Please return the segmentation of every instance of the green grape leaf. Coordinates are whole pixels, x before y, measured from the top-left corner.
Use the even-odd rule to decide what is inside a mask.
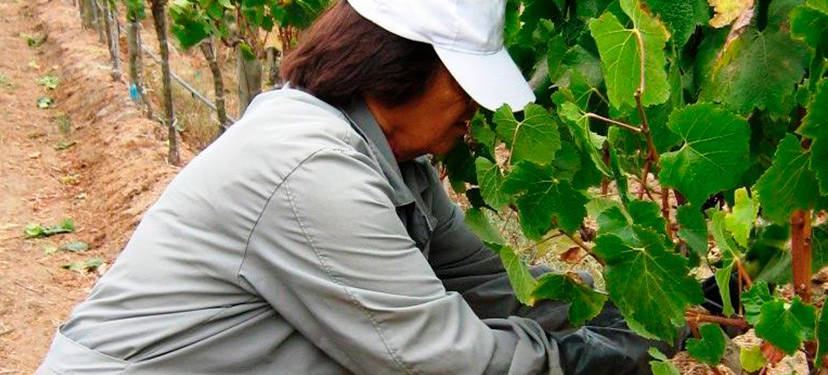
[[[574,176],[582,167],[581,162],[582,158],[578,151],[578,149],[572,141],[567,139],[563,143],[563,147],[556,153],[556,157],[551,166],[555,168],[556,170],[555,176],[559,179],[573,181]]]
[[[532,294],[536,287],[537,281],[532,274],[529,268],[519,256],[509,247],[502,247],[499,251],[500,256],[507,273],[509,279],[518,300],[525,305],[532,306],[535,302],[535,298]]]
[[[509,194],[521,193],[516,202],[518,208],[520,221],[525,235],[531,240],[539,240],[553,227],[553,219],[555,224],[566,232],[571,233],[578,229],[586,215],[585,204],[590,200],[580,192],[573,189],[569,182],[565,180],[559,180],[554,177],[555,168],[551,166],[542,166],[529,162],[519,162],[507,177],[502,186],[502,191]]]
[[[500,169],[497,164],[483,157],[478,157],[475,161],[477,175],[477,179],[480,189],[482,197],[488,205],[497,210],[510,203],[510,196],[502,192],[501,189],[503,182],[503,177]]]
[[[633,200],[627,203],[627,213],[625,213],[617,206],[610,207],[599,215],[598,219],[599,229],[599,235],[609,234],[617,236],[626,242],[630,242],[636,240],[634,227],[638,226],[648,228],[655,232],[666,236],[666,222],[660,213],[660,207],[656,203],[648,201],[643,201]]]
[[[755,108],[766,110],[774,116],[786,115],[791,109],[794,102],[795,84],[804,77],[808,50],[802,47],[802,43],[794,40],[789,34],[767,29],[762,32],[750,28],[737,43],[742,49],[732,48],[722,55],[733,57],[727,64],[728,59],[722,58],[717,62],[710,82],[703,87],[701,99],[722,102],[741,113],[749,113]]]
[[[828,343],[828,308],[823,304],[820,314],[816,331],[817,344],[816,363],[818,367],[823,366],[828,360]]]
[[[671,362],[661,361],[651,361],[650,364],[653,375],[681,375],[676,365]]]
[[[666,355],[654,347],[648,348],[648,354],[656,360],[649,361],[653,375],[681,375],[676,365],[669,361]]]
[[[669,127],[685,141],[679,150],[661,155],[659,162],[660,171],[659,176],[662,185],[678,189],[693,206],[701,206],[710,195],[722,190],[729,189],[738,184],[748,167],[750,129],[748,123],[744,119],[710,103],[697,103],[674,111],[670,116]]]
[[[719,326],[715,324],[706,324],[698,328],[702,339],[689,338],[686,345],[688,353],[694,358],[700,362],[712,366],[719,364],[725,353],[726,343],[725,334]]]
[[[550,273],[541,277],[538,281],[536,288],[533,293],[536,300],[547,299],[569,302],[570,306],[568,312],[569,321],[575,326],[579,326],[598,315],[602,310],[607,299],[607,295],[591,288],[583,282],[577,274],[560,274]]]
[[[604,80],[601,61],[597,52],[594,53],[581,45],[575,45],[569,49],[564,58],[564,64],[572,70],[577,72],[583,76],[591,87],[599,87]],[[567,86],[563,81],[572,79],[565,74],[556,84],[563,86]]]
[[[755,284],[746,292],[741,295],[741,300],[744,310],[745,320],[752,325],[756,325],[760,319],[760,312],[763,305],[768,302],[773,300],[767,282],[762,281]]]
[[[470,135],[478,143],[478,152],[493,159],[495,155],[494,151],[496,144],[496,135],[487,122],[485,117],[479,112],[472,118],[470,125]]]
[[[730,293],[730,282],[732,270],[736,262],[732,261],[726,266],[721,268],[715,272],[715,280],[719,290],[723,303],[723,314],[728,317],[732,316],[735,312],[732,303]]]
[[[476,184],[478,183],[475,163],[475,159],[465,142],[458,142],[456,146],[447,154],[443,160],[451,186],[458,192],[463,192],[466,188],[466,183]]]
[[[824,48],[828,47],[828,15],[806,6],[799,6],[792,11],[790,16],[791,34],[795,38],[804,40],[807,44],[813,48]]]
[[[711,233],[723,257],[723,259],[730,260],[737,258],[741,252],[732,238],[732,237],[726,228],[726,217],[724,212],[714,208],[710,208],[707,212],[708,217],[712,220],[710,225]]]
[[[819,192],[824,195],[828,195],[828,167],[824,161],[828,159],[828,138],[823,138],[814,140],[811,146],[810,151],[811,157],[810,155],[809,165],[810,169],[814,174],[818,182],[819,188]]]
[[[812,8],[820,11],[825,14],[828,14],[828,0],[806,0],[806,5]]]
[[[662,153],[668,152],[681,142],[682,139],[669,128],[668,124],[670,115],[675,108],[681,107],[677,106],[670,102],[666,103],[652,106],[645,108],[645,113],[648,119],[650,130],[657,152]],[[633,112],[630,116],[631,123],[641,123],[638,112]]]
[[[568,50],[568,46],[566,45],[566,41],[563,35],[557,35],[549,39],[547,47],[547,55],[546,59],[548,68],[548,75],[551,82],[555,82],[565,73],[566,67],[564,60],[564,57]]]
[[[643,107],[663,103],[669,99],[670,89],[665,68],[666,63],[664,48],[670,35],[664,25],[636,0],[621,0],[621,8],[633,21],[633,29],[626,28],[611,12],[605,12],[600,18],[590,21],[589,26],[591,33],[597,44],[603,65],[609,100],[615,108],[636,107],[634,95],[641,84],[642,54],[639,39],[643,41],[644,59],[644,85],[641,99]]]
[[[735,204],[732,209],[732,212],[727,214],[725,221],[725,228],[732,233],[737,243],[743,247],[747,247],[749,237],[759,211],[759,204],[752,198],[748,196],[748,192],[746,188],[740,188],[735,191]]]
[[[666,247],[664,236],[639,227],[634,230],[638,241],[626,242],[616,235],[600,235],[595,241],[594,252],[606,262],[605,277],[608,293],[636,333],[646,337],[654,337],[670,342],[675,339],[677,329],[685,325],[685,311],[690,305],[701,303],[704,299],[700,286],[692,277],[688,276],[687,260]]]
[[[601,93],[601,90],[586,77],[581,71],[574,69],[569,69],[564,74],[555,84],[559,89],[551,97],[554,103],[560,107],[567,102],[572,102],[582,111],[587,111],[593,95],[597,95],[605,102],[606,100]],[[572,121],[578,121],[579,117],[572,117]],[[599,66],[599,75],[600,73],[600,64]]]
[[[543,165],[551,163],[555,159],[555,154],[561,147],[561,141],[557,123],[551,115],[540,105],[530,103],[524,108],[524,121],[517,121],[509,106],[505,105],[495,112],[493,121],[496,125],[496,131],[499,137],[504,140],[511,150],[511,162],[528,161]]]
[[[144,19],[146,15],[145,12],[145,0],[126,0],[127,18],[129,20],[136,21]]]
[[[813,306],[802,303],[799,297],[795,297],[789,308],[785,306],[785,301],[777,299],[765,303],[761,308],[759,320],[755,327],[755,332],[757,336],[766,340],[787,354],[792,355],[799,348],[803,341],[812,339],[815,333],[816,323],[816,310]]]
[[[589,128],[589,119],[583,114],[580,111],[576,105],[569,102],[561,104],[561,109],[560,116],[564,119],[580,149],[585,152],[598,170],[607,177],[612,177],[612,172],[609,167],[604,162],[601,154],[592,141],[594,135]]]
[[[494,227],[491,223],[485,216],[482,210],[475,208],[470,208],[465,213],[465,223],[479,238],[485,245],[496,249],[506,244],[498,229]]]
[[[762,215],[778,224],[783,224],[789,221],[791,213],[797,209],[808,209],[814,206],[819,196],[819,191],[815,175],[809,168],[809,152],[803,150],[797,138],[790,133],[779,144],[772,164],[755,184],[754,188],[757,193],[759,202],[763,208]]]
[[[745,347],[740,347],[740,363],[742,367],[746,372],[751,373],[755,372],[761,369],[767,362],[761,350],[761,346],[757,346]]]
[[[187,0],[175,0],[169,3],[169,11],[172,22],[169,29],[179,42],[183,48],[187,49],[199,43],[210,35],[210,25],[200,7],[198,3]]]
[[[828,78],[820,80],[817,84],[815,93],[812,95],[807,107],[807,113],[802,120],[802,125],[797,129],[797,133],[806,137],[819,139],[824,138],[828,138]]]
[[[819,185],[821,193],[828,194],[828,165],[824,162],[828,156],[828,79],[823,79],[816,85],[816,92],[812,95],[807,107],[808,112],[804,118],[802,124],[797,132],[807,137],[816,138],[811,147],[810,168],[816,175]]]
[[[659,361],[669,361],[668,357],[657,348],[655,347],[650,347],[648,350],[648,354],[655,359]]]
[[[626,214],[616,205],[605,210],[598,216],[599,234],[602,235],[614,235],[619,237],[625,242],[629,242],[634,240],[633,224]]]
[[[647,3],[651,8],[668,26],[673,35],[673,40],[679,49],[687,42],[697,26],[705,25],[709,19],[709,8],[706,0],[648,0]]]
[[[702,258],[706,257],[708,250],[708,232],[706,223],[703,215],[699,209],[692,206],[682,206],[677,209],[676,215],[677,221],[680,226],[678,233],[679,238],[683,240],[687,243],[688,247]]]
[[[629,200],[629,190],[627,177],[621,169],[618,153],[614,147],[609,147],[610,159],[610,164],[616,184],[622,203],[626,204]]]
[[[666,221],[661,215],[659,204],[649,201],[632,200],[627,204],[627,208],[633,223],[651,229],[660,234],[666,235]]]

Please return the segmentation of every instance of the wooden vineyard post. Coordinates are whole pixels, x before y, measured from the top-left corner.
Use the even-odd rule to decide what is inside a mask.
[[[280,58],[281,52],[274,47],[270,47],[266,49],[266,61],[268,69],[268,85],[272,86],[275,85],[279,82],[280,68]]]
[[[130,90],[133,100],[143,102],[146,107],[147,115],[148,119],[153,119],[153,111],[152,104],[145,90],[142,78],[142,57],[141,26],[140,21],[143,17],[143,3],[137,3],[127,2],[127,28],[129,76]]]
[[[80,0],[80,4],[79,4],[83,27],[89,29],[95,28],[97,11],[96,13],[94,0]]]
[[[201,43],[200,48],[207,62],[213,76],[215,96],[215,103],[217,115],[219,123],[218,135],[223,134],[229,124],[226,109],[223,78],[220,68],[217,61],[212,38],[208,37]]]
[[[103,7],[102,3],[109,0],[92,0],[95,13],[96,22],[95,27],[98,33],[99,38],[99,42],[102,44],[106,43],[106,36],[104,32],[104,26],[103,24],[106,17]]]
[[[246,58],[241,46],[237,46],[238,76],[239,110],[239,116],[243,115],[253,98],[261,92],[262,80],[262,66],[261,61],[257,58]]]
[[[121,76],[118,36],[117,15],[117,7],[108,0],[102,0],[103,11],[104,15],[104,21],[108,47],[112,63],[112,76],[113,80],[119,80]]]
[[[177,132],[175,126],[175,117],[173,107],[171,81],[171,73],[169,63],[169,51],[166,15],[166,0],[151,0],[151,10],[158,39],[161,58],[163,89],[164,114],[163,121],[168,129],[168,137],[169,151],[168,160],[170,164],[178,165],[180,161],[177,138]]]

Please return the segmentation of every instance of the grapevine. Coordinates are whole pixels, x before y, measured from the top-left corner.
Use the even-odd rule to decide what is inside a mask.
[[[719,1],[637,0],[544,1],[509,0],[504,38],[509,51],[535,87],[538,100],[516,115],[507,105],[493,113],[481,112],[471,121],[469,141],[457,147],[445,160],[453,187],[470,198],[465,220],[488,246],[500,254],[518,298],[528,306],[545,299],[570,302],[569,319],[576,326],[591,320],[610,301],[620,309],[631,328],[640,336],[674,342],[680,330],[689,325],[695,336],[687,341],[689,355],[713,368],[723,360],[726,328],[750,329],[774,350],[788,354],[804,350],[812,369],[828,366],[828,310],[822,308],[825,295],[813,293],[811,274],[828,264],[828,225],[823,220],[828,191],[828,101],[828,0]],[[590,289],[574,271],[532,277],[521,250],[566,237],[583,255],[575,258],[574,263],[593,262],[601,268],[606,290]],[[690,274],[692,269],[710,269],[721,293],[721,311],[707,311],[700,279]],[[653,371],[663,375],[675,370],[662,354],[654,353]],[[505,236],[498,226],[518,220],[520,236]],[[590,215],[598,222],[595,239],[584,236]],[[771,287],[793,282],[793,294]],[[745,348],[744,358],[756,358],[753,348]]]

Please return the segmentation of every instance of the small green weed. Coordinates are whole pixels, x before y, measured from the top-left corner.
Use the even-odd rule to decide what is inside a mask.
[[[38,84],[45,87],[49,90],[55,90],[58,86],[60,82],[60,81],[59,77],[53,74],[48,74],[44,76],[38,81]]]
[[[50,226],[46,226],[41,224],[33,223],[27,225],[24,230],[24,237],[28,239],[35,238],[40,238],[47,237],[59,234],[74,232],[76,228],[73,220],[69,218],[65,218],[58,224]]]
[[[76,262],[70,262],[63,265],[62,264],[62,268],[75,272],[81,273],[93,271],[97,270],[103,263],[103,259],[98,257],[89,259],[84,262],[74,261]]]
[[[61,141],[57,143],[57,144],[53,146],[54,150],[58,151],[62,151],[70,148],[76,145],[78,143],[75,141]]]

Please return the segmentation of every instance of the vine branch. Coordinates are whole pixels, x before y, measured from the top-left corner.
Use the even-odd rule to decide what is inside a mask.
[[[604,117],[600,115],[590,112],[584,114],[584,116],[589,118],[593,118],[604,121],[610,124],[615,125],[635,133],[641,133],[641,129],[635,126],[618,121]]]
[[[518,249],[518,253],[522,253],[529,250],[539,246],[540,245],[548,241],[561,236],[564,235],[564,232],[560,232],[548,236],[539,241],[534,243],[534,244],[527,246],[519,250]]]
[[[594,258],[597,262],[603,266],[606,265],[605,261],[599,257],[593,252],[591,248],[578,238],[561,230],[559,232],[564,235],[568,238],[574,243],[586,251],[588,255]]]
[[[751,328],[744,318],[728,318],[720,316],[703,313],[691,310],[686,312],[685,316],[688,321],[696,324],[701,323],[715,323],[738,328],[743,329]]]
[[[737,258],[735,261],[740,278],[740,279],[744,281],[746,287],[748,288],[752,288],[753,284],[753,282],[750,277],[740,260]]]

